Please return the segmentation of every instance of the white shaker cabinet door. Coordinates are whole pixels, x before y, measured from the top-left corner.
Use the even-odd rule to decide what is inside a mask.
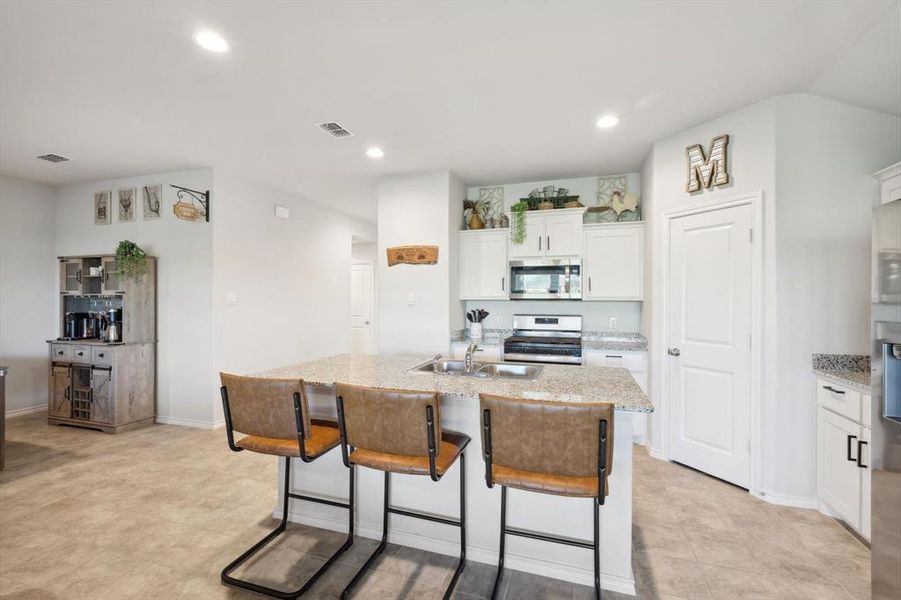
[[[583,214],[567,214],[557,215],[551,214],[546,217],[544,229],[545,233],[544,247],[546,256],[551,257],[577,256],[582,254],[582,228]]]
[[[524,241],[520,244],[513,243],[511,237],[509,248],[510,257],[518,259],[527,258],[544,258],[546,249],[545,234],[545,218],[535,212],[525,214],[526,233]],[[514,217],[511,214],[511,224]]]
[[[585,232],[585,272],[582,283],[583,300],[643,300],[644,260],[644,224],[631,225],[609,225],[587,228]]]
[[[824,408],[818,407],[818,457],[819,493],[821,501],[825,502],[830,510],[855,529],[860,529],[861,521],[861,474],[863,470],[857,464],[856,458],[858,449],[857,442],[861,435],[862,431],[859,425]]]
[[[509,295],[507,265],[507,247],[508,229],[494,231],[490,230],[461,233],[460,246],[460,299],[507,299]]]

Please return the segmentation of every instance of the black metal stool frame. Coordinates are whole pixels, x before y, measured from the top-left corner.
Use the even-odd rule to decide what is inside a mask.
[[[353,466],[349,470],[349,497],[347,503],[333,500],[294,493],[290,491],[291,457],[285,457],[284,495],[281,524],[224,568],[221,573],[221,580],[224,584],[283,600],[292,600],[304,594],[353,543],[354,538],[355,490],[355,472]],[[287,529],[290,498],[343,508],[349,511],[349,528],[346,540],[312,576],[298,590],[286,592],[232,577],[231,573]],[[319,457],[310,458],[306,453],[302,406],[300,393],[295,392],[293,397],[300,457],[303,462],[309,463]],[[232,451],[239,452],[245,450],[235,445],[226,387],[222,385],[221,390],[228,446]]]
[[[601,600],[600,574],[599,570],[600,554],[599,507],[604,504],[607,478],[606,457],[608,421],[601,418],[598,425],[598,495],[593,503],[593,542],[510,527],[506,526],[507,487],[502,485],[501,490],[500,540],[498,569],[491,596],[492,600],[496,598],[504,572],[505,542],[506,534],[589,549],[593,550],[594,584],[596,600]],[[493,488],[492,467],[491,423],[490,410],[486,409],[483,412],[483,424],[484,434],[483,455],[485,463],[486,483],[489,488]]]
[[[460,519],[455,519],[443,516],[396,507],[390,504],[390,471],[384,471],[383,513],[383,532],[379,545],[342,591],[341,599],[349,598],[355,587],[386,547],[389,530],[389,513],[436,522],[460,528],[461,552],[457,567],[443,597],[446,600],[450,599],[457,582],[466,564],[466,513],[465,509],[466,491],[465,448],[468,440],[460,451]],[[444,476],[437,473],[436,462],[438,447],[436,440],[432,406],[426,406],[426,418],[428,442],[429,472],[431,480],[437,482]],[[346,466],[353,468],[348,456],[354,448],[347,444],[346,428],[344,414],[343,397],[337,396],[337,403],[339,426],[341,437],[342,457]]]

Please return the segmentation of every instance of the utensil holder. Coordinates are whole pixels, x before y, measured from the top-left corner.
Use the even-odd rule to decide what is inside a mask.
[[[483,331],[482,323],[468,323],[468,329],[469,337],[471,341],[479,341],[482,339]]]

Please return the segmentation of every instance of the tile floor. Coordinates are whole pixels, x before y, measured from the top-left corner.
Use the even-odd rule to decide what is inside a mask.
[[[159,425],[116,436],[67,427],[48,427],[41,416],[35,415],[7,421],[7,466],[0,476],[0,596],[4,600],[244,599],[258,597],[221,586],[218,570],[274,526],[276,466],[275,460],[245,452],[237,457],[227,449],[223,433]],[[752,498],[743,491],[680,466],[651,459],[636,448],[634,495],[634,562],[639,599],[869,599],[869,551],[836,522],[814,511],[775,507]],[[452,572],[455,559],[394,546],[355,598],[439,598]],[[298,581],[318,566],[342,541],[341,534],[299,527],[268,552],[237,573],[277,587],[287,581]],[[593,598],[590,588],[508,570],[503,591],[506,600]],[[362,538],[305,597],[333,599],[376,544]],[[486,598],[493,581],[494,567],[470,562],[457,589],[458,599]],[[607,600],[623,600],[626,596],[605,592]]]

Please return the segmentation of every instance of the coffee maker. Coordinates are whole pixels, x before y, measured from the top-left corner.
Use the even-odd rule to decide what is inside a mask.
[[[123,317],[121,308],[111,308],[106,311],[106,323],[105,342],[113,343],[122,341],[123,327]]]

